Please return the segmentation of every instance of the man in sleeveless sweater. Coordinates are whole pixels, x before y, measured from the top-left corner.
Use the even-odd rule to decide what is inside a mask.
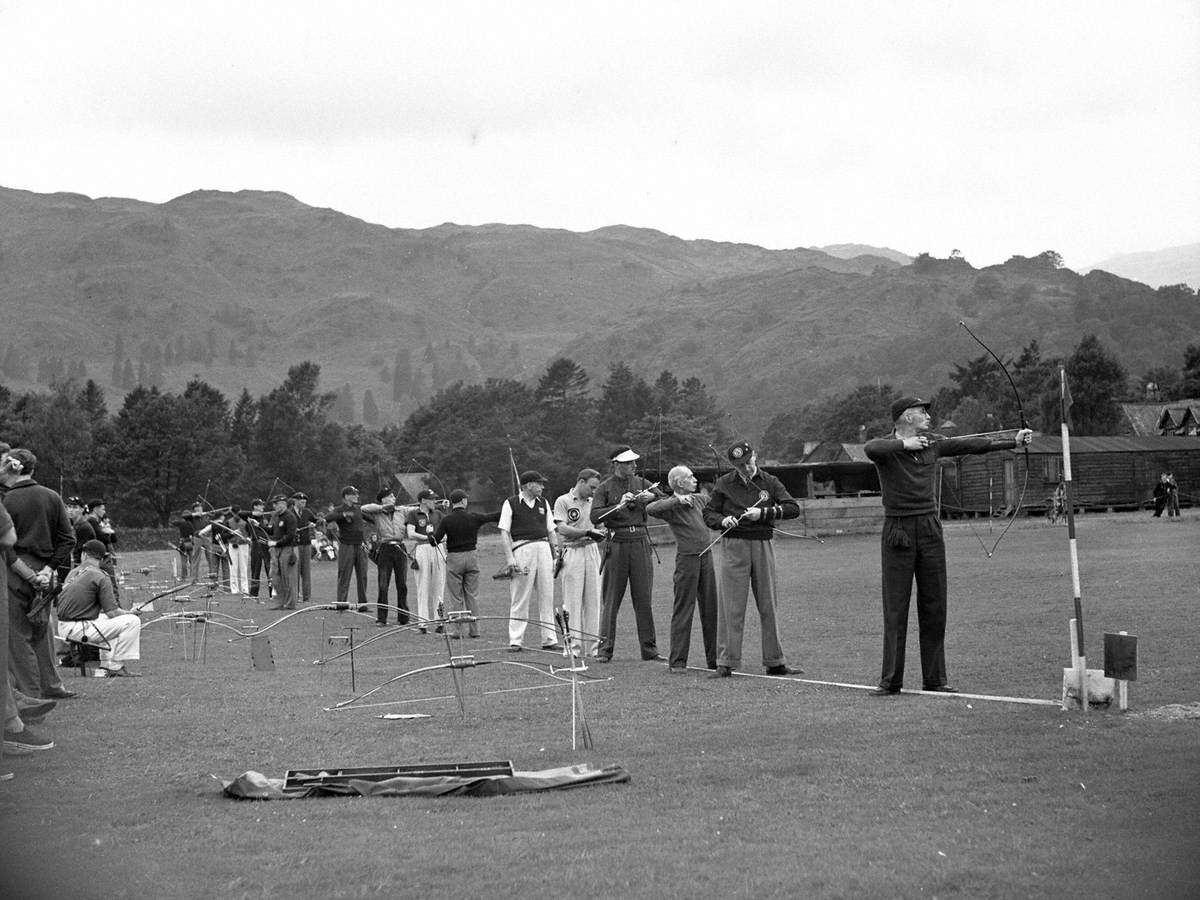
[[[519,476],[520,489],[518,494],[505,500],[501,510],[498,526],[507,563],[513,573],[510,582],[509,652],[522,651],[528,619],[533,618],[540,628],[542,649],[560,651],[554,620],[554,590],[552,541],[557,541],[556,528],[548,501],[542,496],[546,478],[536,471],[526,471]],[[536,608],[531,610],[531,601],[536,598]]]

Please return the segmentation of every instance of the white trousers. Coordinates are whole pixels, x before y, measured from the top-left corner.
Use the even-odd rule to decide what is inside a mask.
[[[64,640],[84,641],[100,647],[100,664],[104,669],[119,669],[126,661],[140,660],[140,634],[142,623],[138,616],[130,613],[119,614],[111,617],[103,612],[94,620],[60,620],[58,624],[58,636]],[[105,643],[109,644],[109,649],[102,649]]]
[[[554,594],[553,561],[550,545],[544,540],[525,544],[516,548],[513,553],[516,564],[520,567],[528,569],[528,574],[514,576],[510,581],[510,608],[509,639],[510,645],[522,646],[524,640],[528,619],[535,619],[540,625],[542,647],[557,643],[557,634],[554,621]],[[530,608],[536,597],[536,609]]]
[[[242,544],[236,547],[229,547],[230,583],[230,591],[234,594],[249,595],[250,591],[249,567],[250,547],[246,544]]]
[[[560,574],[563,608],[568,614],[568,623],[574,640],[579,642],[583,656],[591,655],[598,647],[600,626],[600,601],[601,597],[600,554],[597,543],[590,542],[585,546],[565,548],[563,569]]]
[[[446,574],[446,561],[441,547],[430,545],[426,540],[416,544],[415,557],[418,567],[416,575],[416,611],[419,623],[423,624],[436,616],[437,608],[444,598]]]

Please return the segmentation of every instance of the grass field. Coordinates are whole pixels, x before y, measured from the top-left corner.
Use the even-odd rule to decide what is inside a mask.
[[[801,679],[670,677],[663,664],[638,661],[631,610],[622,609],[615,662],[592,670],[612,679],[582,689],[596,749],[571,751],[570,690],[499,664],[469,671],[466,722],[452,698],[330,713],[324,709],[351,695],[349,661],[313,665],[329,649],[322,637],[369,620],[324,611],[298,616],[270,632],[275,671],[252,669],[249,644],[218,628],[209,633],[203,661],[189,660],[190,640],[159,623],[144,630],[141,680],[64,679],[78,694],[45,720],[56,749],[5,761],[17,778],[1,786],[3,898],[344,897],[1115,897],[1200,897],[1200,520],[1194,512],[1172,523],[1137,514],[1089,515],[1078,520],[1088,664],[1101,667],[1101,633],[1123,629],[1139,636],[1139,680],[1130,686],[1130,713],[925,695],[870,699],[865,690],[811,682],[869,686],[877,679],[881,639],[877,536],[778,541],[782,628],[789,661],[806,669]],[[1065,529],[1022,519],[988,559],[966,523],[947,524],[951,587],[948,657],[951,684],[973,693],[1056,700],[1068,654],[1072,595]],[[288,768],[506,759],[527,771],[582,761],[620,765],[632,775],[628,784],[490,799],[331,799],[240,803],[222,797],[219,780],[250,770],[281,777]],[[355,655],[358,689],[447,656],[439,638],[407,633],[376,642]],[[448,673],[435,671],[387,686],[373,700],[412,700],[452,695]],[[501,555],[491,542],[483,548],[483,612],[504,615],[505,584],[491,580]],[[660,648],[665,651],[673,549],[664,546],[654,586]],[[469,652],[500,658],[506,641],[503,622],[488,621]],[[224,596],[217,610],[266,624],[279,614]],[[760,673],[756,616],[747,627],[746,672]],[[316,600],[332,599],[333,563],[316,564]],[[909,686],[920,686],[913,625],[908,656]],[[169,562],[168,553],[123,559],[127,567]],[[424,712],[429,719],[383,720],[385,712]],[[697,636],[691,662],[704,663]]]

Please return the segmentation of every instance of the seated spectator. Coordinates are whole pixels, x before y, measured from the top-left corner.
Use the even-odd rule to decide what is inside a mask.
[[[107,677],[133,677],[137,675],[126,667],[126,662],[139,660],[141,622],[136,614],[119,607],[109,577],[100,569],[107,550],[102,542],[94,540],[86,542],[81,551],[81,563],[66,576],[58,602],[58,636],[65,641],[86,642],[99,647],[100,665]]]

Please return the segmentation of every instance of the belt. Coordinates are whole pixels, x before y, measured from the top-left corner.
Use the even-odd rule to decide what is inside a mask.
[[[646,525],[630,525],[628,526],[619,526],[609,529],[613,540],[619,542],[631,542],[637,538],[646,535]]]
[[[538,538],[525,539],[517,541],[513,546],[513,550],[518,549],[521,547],[535,543],[542,542],[549,542],[548,537],[536,537]]]

